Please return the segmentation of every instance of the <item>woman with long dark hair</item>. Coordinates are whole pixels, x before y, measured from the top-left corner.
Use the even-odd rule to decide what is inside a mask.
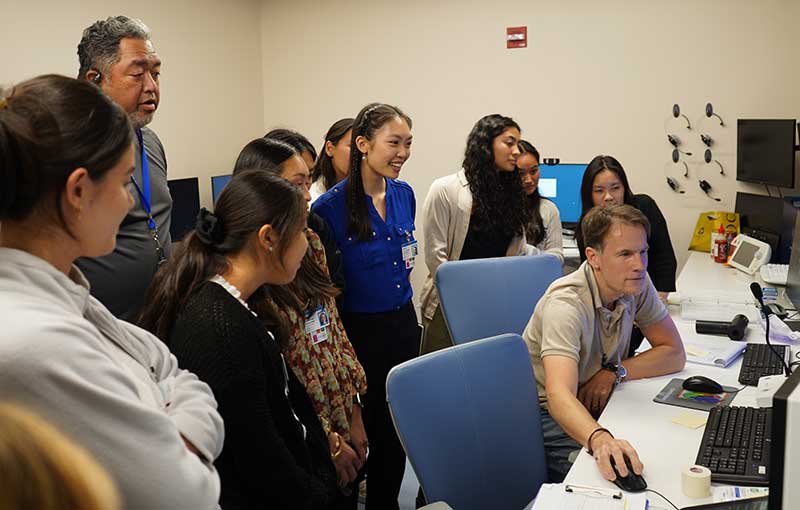
[[[277,508],[329,509],[336,495],[336,477],[326,438],[309,397],[292,370],[287,370],[281,351],[289,340],[283,320],[267,302],[267,285],[289,285],[299,269],[308,247],[305,233],[307,206],[299,187],[259,169],[236,174],[220,194],[213,213],[203,209],[198,216],[197,228],[188,235],[166,265],[158,272],[149,291],[141,323],[165,341],[184,367],[192,368],[215,392],[226,427],[224,449],[216,464],[222,480],[221,506],[226,509]]]
[[[363,108],[353,123],[349,177],[335,185],[313,203],[312,210],[328,221],[343,257],[346,282],[343,319],[347,333],[366,372],[369,387],[363,413],[370,449],[367,470],[367,510],[392,510],[398,508],[398,495],[405,468],[405,455],[392,423],[385,396],[386,377],[392,367],[414,357],[419,349],[419,331],[409,278],[418,250],[413,234],[416,204],[413,191],[407,183],[398,180],[402,167],[411,155],[411,119],[395,106],[375,102]]]
[[[546,253],[556,256],[564,264],[562,229],[559,211],[553,202],[541,196],[538,186],[540,174],[539,166],[540,154],[530,142],[520,139],[519,146],[521,153],[516,161],[523,188],[527,198],[526,202],[531,216],[530,221],[526,227],[527,255],[534,255]]]
[[[353,481],[366,460],[367,439],[361,414],[360,394],[366,394],[367,384],[364,370],[359,362],[342,324],[334,298],[340,293],[329,277],[326,254],[319,237],[310,227],[305,232],[309,247],[295,279],[286,286],[269,286],[268,301],[274,307],[289,330],[288,342],[283,351],[288,363],[310,396],[327,437],[341,487],[347,487],[336,503],[336,509],[355,509],[357,504],[357,491]],[[299,187],[308,201],[308,168],[291,146],[275,140],[261,138],[248,143],[240,154],[233,171],[234,176],[250,169],[261,170],[283,178]],[[327,225],[318,216],[320,224]]]
[[[350,118],[345,118],[337,121],[331,126],[325,136],[324,146],[313,168],[311,176],[312,184],[310,190],[312,202],[333,186],[347,177],[349,169],[351,138],[354,119]]]
[[[647,217],[651,227],[651,231],[648,241],[648,264],[647,271],[662,301],[666,301],[667,294],[676,290],[675,284],[677,264],[666,221],[656,203],[650,196],[643,194],[632,194],[626,174],[621,164],[614,157],[607,155],[598,155],[588,164],[583,176],[581,187],[581,196],[582,206],[581,221],[592,207],[625,204],[635,207]],[[644,335],[635,327],[631,336],[630,355],[633,355],[641,343]],[[586,259],[585,249],[579,221],[576,231],[576,238],[582,262]]]
[[[431,186],[424,206],[424,254],[429,273],[422,290],[421,304],[425,331],[422,353],[431,352],[452,345],[442,313],[434,283],[435,272],[444,261],[520,255],[526,254],[526,239],[524,231],[531,219],[516,164],[519,156],[520,127],[512,118],[493,113],[482,118],[474,125],[468,137],[461,171],[438,179]]]
[[[92,453],[117,484],[123,508],[211,509],[217,505],[221,483],[213,462],[222,449],[224,430],[210,387],[180,365],[162,342],[146,331],[116,317],[90,293],[88,282],[74,262],[80,257],[100,257],[114,250],[120,224],[133,205],[131,178],[134,164],[133,133],[127,114],[93,83],[48,74],[19,84],[0,96],[0,317],[0,399],[20,404],[38,414]],[[10,497],[0,488],[4,505]]]

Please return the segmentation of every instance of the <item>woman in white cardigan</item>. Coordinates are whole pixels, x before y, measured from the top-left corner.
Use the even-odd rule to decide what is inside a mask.
[[[539,178],[540,174],[539,169],[540,154],[532,144],[525,140],[520,140],[519,145],[521,153],[517,160],[517,166],[525,193],[527,198],[526,203],[531,215],[530,221],[526,227],[527,246],[526,251],[527,255],[551,254],[557,257],[564,264],[563,249],[562,229],[559,211],[553,202],[541,196],[538,189]]]
[[[6,97],[0,96],[0,318],[0,400],[22,405],[40,415],[92,453],[117,483],[124,508],[215,509],[220,495],[220,481],[213,464],[223,445],[223,425],[210,389],[193,374],[182,369],[163,343],[142,329],[114,317],[89,291],[87,280],[73,263],[80,256],[97,257],[113,251],[120,223],[135,203],[130,191],[134,163],[133,134],[127,115],[92,83],[49,74],[17,85]]]
[[[519,154],[520,127],[513,119],[493,113],[477,121],[468,137],[462,171],[437,179],[430,188],[424,207],[424,254],[429,273],[423,287],[421,300],[424,334],[421,352],[425,353],[444,348],[452,344],[439,304],[439,298],[434,283],[435,270],[445,261],[520,255],[527,253],[524,229],[530,218],[516,164]]]

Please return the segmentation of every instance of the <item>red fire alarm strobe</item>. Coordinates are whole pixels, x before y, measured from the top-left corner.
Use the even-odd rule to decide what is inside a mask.
[[[508,27],[507,30],[506,40],[507,42],[507,48],[523,48],[527,47],[527,29],[526,25],[521,27]]]

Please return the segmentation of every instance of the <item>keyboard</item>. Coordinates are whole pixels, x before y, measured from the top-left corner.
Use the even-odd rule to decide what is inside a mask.
[[[736,485],[769,486],[769,471],[770,451],[772,435],[771,430],[772,408],[765,408],[721,406],[711,409],[695,463],[706,467],[712,471],[711,481]]]
[[[788,346],[784,345],[777,345],[773,344],[772,347],[780,354],[780,358],[775,355],[766,344],[762,344],[748,343],[743,358],[743,362],[739,374],[738,380],[741,384],[757,386],[759,378],[763,376],[781,374],[784,372],[783,360],[787,359]]]
[[[761,266],[760,271],[760,275],[762,280],[767,283],[785,286],[787,283],[789,264],[766,264]]]

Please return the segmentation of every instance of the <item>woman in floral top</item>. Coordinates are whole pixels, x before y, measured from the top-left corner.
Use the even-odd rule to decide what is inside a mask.
[[[281,347],[288,365],[305,387],[328,438],[331,455],[342,487],[347,487],[335,509],[356,509],[357,493],[354,482],[358,472],[364,465],[368,443],[361,415],[360,395],[366,393],[367,387],[366,375],[346,334],[337,310],[335,298],[341,292],[331,281],[324,247],[318,235],[309,227],[305,231],[309,247],[294,282],[286,286],[270,287],[269,300],[287,329],[288,342]],[[291,146],[278,141],[260,138],[248,143],[240,154],[234,169],[234,174],[249,169],[262,169],[282,177],[302,189],[308,202],[309,169],[303,160]],[[313,223],[313,213],[309,213],[309,223]]]

